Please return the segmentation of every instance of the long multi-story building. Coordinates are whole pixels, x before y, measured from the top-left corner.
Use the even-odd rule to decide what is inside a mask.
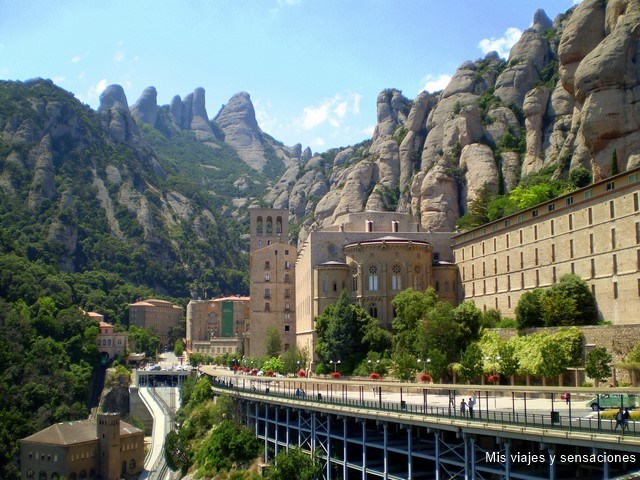
[[[122,478],[137,478],[143,469],[144,457],[144,432],[128,423],[121,421],[118,414],[104,413],[93,419],[58,423],[20,440],[20,456],[21,478],[28,480],[54,480],[64,478],[71,480],[87,479],[118,480]]]
[[[243,351],[243,344],[245,336],[246,326],[249,322],[250,311],[249,304],[249,297],[234,296],[228,297],[204,300],[191,300],[187,306],[186,325],[186,346],[188,353],[205,353],[211,355],[219,355],[227,353],[235,353]]]
[[[638,323],[637,313],[640,309],[640,167],[593,184],[536,206],[465,232],[453,237],[454,260],[459,270],[462,286],[460,290],[461,298],[472,300],[482,309],[497,308],[506,316],[514,316],[518,300],[523,293],[532,289],[549,287],[567,273],[576,274],[588,283],[596,299],[600,318],[616,324]]]
[[[347,291],[351,301],[362,306],[386,328],[390,328],[394,313],[392,299],[401,291],[410,287],[420,291],[433,286],[442,300],[457,304],[458,296],[458,275],[450,246],[452,233],[435,233],[423,231],[410,215],[387,212],[347,213],[337,218],[332,226],[311,232],[301,248],[295,265],[296,275],[296,343],[299,348],[307,349],[313,359],[315,338],[314,320],[330,304],[335,303],[343,290]]]
[[[183,313],[182,307],[173,304],[167,301],[156,299],[146,299],[129,305],[129,324],[141,328],[147,328],[159,335],[161,344],[166,346],[168,343],[170,330],[175,327],[179,326]]]
[[[294,265],[297,254],[296,248],[288,243],[289,228],[288,221],[288,210],[284,209],[250,208],[250,323],[247,327],[245,346],[245,353],[250,356],[260,357],[266,354],[265,341],[269,327],[275,327],[280,336],[282,346],[285,351],[295,344],[295,276]]]

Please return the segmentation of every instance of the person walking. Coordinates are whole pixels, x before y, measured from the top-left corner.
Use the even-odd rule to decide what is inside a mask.
[[[629,428],[630,413],[628,407],[626,407],[622,415],[622,427],[623,433],[624,433],[625,428],[628,432]]]
[[[460,413],[462,417],[466,417],[467,404],[464,398],[463,398],[460,404]]]
[[[469,414],[470,418],[474,418],[474,414],[475,400],[470,397],[468,400],[468,406]]]
[[[617,431],[618,426],[620,426],[624,434],[623,416],[623,412],[621,407],[616,414],[615,417],[616,424],[613,432]]]

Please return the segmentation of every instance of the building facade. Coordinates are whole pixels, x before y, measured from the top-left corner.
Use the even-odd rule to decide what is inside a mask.
[[[187,306],[186,323],[186,348],[188,353],[202,353],[210,355],[219,355],[227,353],[244,352],[244,342],[246,326],[249,322],[250,312],[249,297],[234,296],[204,300],[191,300]]]
[[[458,299],[458,275],[450,246],[452,233],[433,233],[423,231],[410,215],[387,212],[347,213],[337,218],[331,227],[311,232],[301,248],[295,265],[296,277],[296,347],[307,349],[313,359],[315,338],[314,320],[329,305],[335,303],[343,290],[347,291],[351,300],[365,308],[383,327],[390,328],[394,314],[391,300],[401,291],[409,287],[420,291],[432,286],[436,289],[441,300],[456,304]]]
[[[144,457],[144,432],[121,420],[118,414],[106,413],[97,415],[97,419],[58,423],[21,440],[20,444],[21,478],[28,480],[53,480],[61,478],[72,480],[86,479],[117,480],[121,478],[137,478],[143,469]]]
[[[505,316],[515,316],[515,309],[521,294],[532,289],[549,287],[567,273],[576,274],[588,283],[596,299],[600,318],[616,324],[638,323],[637,313],[640,308],[640,170],[636,168],[593,184],[539,205],[455,236],[453,240],[454,259],[460,273],[460,299],[473,300],[480,309],[498,308]]]
[[[250,321],[246,331],[245,352],[248,356],[261,357],[266,354],[265,341],[269,327],[275,327],[279,333],[282,345],[285,351],[295,344],[295,274],[294,265],[297,254],[296,248],[288,243],[289,228],[288,223],[288,210],[284,209],[250,208]]]
[[[129,305],[129,326],[133,325],[142,328],[147,328],[155,332],[160,338],[161,345],[166,346],[168,343],[170,330],[175,327],[178,327],[183,314],[182,308],[167,301],[156,299],[146,299]]]
[[[99,327],[99,331],[96,342],[98,351],[100,353],[103,360],[110,360],[119,355],[126,353],[127,347],[127,334],[123,332],[115,332],[115,327],[111,324],[100,320]]]

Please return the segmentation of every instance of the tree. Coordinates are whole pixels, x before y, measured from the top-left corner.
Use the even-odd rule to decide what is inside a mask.
[[[606,348],[598,347],[588,352],[585,364],[585,370],[588,376],[596,381],[596,387],[599,382],[604,381],[611,376],[611,367],[610,365],[613,359],[611,354],[607,350]]]
[[[584,187],[588,185],[592,182],[592,176],[591,171],[582,167],[579,167],[571,170],[569,177],[570,182],[574,184],[576,188],[580,188]]]
[[[545,326],[563,326],[574,325],[577,314],[576,302],[573,298],[565,296],[557,289],[552,289],[545,292],[540,298],[540,312]]]
[[[516,350],[514,345],[506,342],[504,342],[499,345],[498,352],[501,358],[500,365],[500,373],[506,377],[513,377],[517,372],[519,367],[519,363],[516,354]]]
[[[186,474],[186,471],[191,464],[191,461],[189,453],[189,444],[187,439],[181,433],[181,431],[170,431],[165,438],[164,451],[164,455],[168,466],[173,470],[179,470]]]
[[[619,173],[619,168],[617,156],[617,151],[618,150],[614,149],[611,160],[611,176],[616,175]]]
[[[394,297],[392,302],[396,315],[392,322],[394,351],[398,353],[406,352],[411,353],[415,353],[415,341],[417,329],[421,326],[429,311],[435,306],[438,301],[437,292],[431,287],[424,292],[418,291],[411,288],[404,290]]]
[[[566,298],[572,298],[575,302],[575,311],[574,322],[566,325],[592,325],[596,324],[598,320],[595,299],[591,290],[586,282],[576,275],[572,274],[566,274],[561,277],[559,282],[551,287],[551,292],[557,292],[562,296]]]
[[[178,339],[175,341],[174,348],[174,353],[177,357],[181,357],[183,355],[184,351],[184,345],[182,339]]]
[[[536,288],[535,290],[525,292],[520,298],[515,310],[518,327],[520,329],[543,326],[544,325],[542,317],[541,306],[541,297],[544,291]]]
[[[265,351],[267,357],[277,357],[280,355],[282,348],[282,343],[279,331],[276,326],[269,326],[266,331],[265,340]]]
[[[274,459],[273,465],[268,471],[266,476],[267,480],[318,480],[322,478],[322,465],[312,456],[308,455],[297,448],[292,448],[287,451],[283,449]]]
[[[468,346],[462,355],[460,362],[460,368],[459,373],[461,381],[470,381],[482,374],[483,368],[483,359],[482,352],[478,344],[474,342],[468,345]]]

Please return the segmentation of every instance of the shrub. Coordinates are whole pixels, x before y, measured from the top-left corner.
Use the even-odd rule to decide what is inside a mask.
[[[425,383],[430,383],[432,380],[432,378],[430,374],[426,373],[423,373],[419,375],[419,378],[420,382]]]
[[[341,378],[341,373],[336,371],[337,372],[332,372],[330,376],[332,377],[330,378],[334,378],[337,379]]]
[[[380,380],[381,377],[380,374],[374,372],[368,375],[371,380]]]
[[[304,370],[300,369],[299,371],[298,369],[297,376],[300,377],[306,377],[306,374]]]

